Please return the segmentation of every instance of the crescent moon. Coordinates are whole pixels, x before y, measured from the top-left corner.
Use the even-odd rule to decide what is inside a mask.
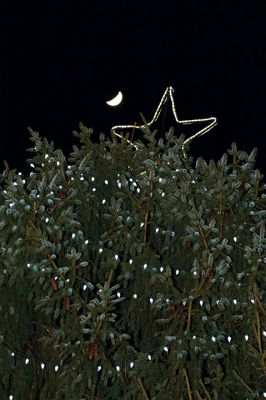
[[[122,102],[123,98],[123,95],[121,91],[119,91],[117,95],[112,99],[108,101],[106,101],[106,104],[113,107],[118,105]]]

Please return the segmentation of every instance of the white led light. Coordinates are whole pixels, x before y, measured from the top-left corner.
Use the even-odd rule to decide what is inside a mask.
[[[214,342],[216,342],[216,338],[213,336],[212,335],[211,340]]]
[[[133,294],[133,298],[136,299],[137,299],[137,294]]]
[[[119,292],[117,292],[117,297],[120,298],[121,297],[121,293]]]
[[[236,305],[237,304],[237,300],[235,298],[233,301],[234,305]]]
[[[105,184],[108,185],[109,181],[108,183],[108,180],[105,180]]]
[[[231,336],[228,336],[227,339],[229,343],[230,343],[232,339]]]
[[[13,400],[13,395],[10,395],[9,398],[9,400]]]
[[[44,369],[45,368],[45,364],[43,363],[41,363],[41,369]]]
[[[201,300],[199,302],[201,307],[202,305],[203,307],[203,300]]]
[[[263,331],[262,333],[265,338],[266,336],[266,331]]]
[[[148,355],[148,359],[150,362],[152,358],[150,354]]]
[[[116,254],[115,256],[115,260],[118,260],[119,258],[120,257]]]
[[[56,165],[59,166],[60,164],[59,160],[58,162],[57,160]]]
[[[102,253],[103,251],[103,249],[101,247],[99,250],[99,253]]]
[[[144,271],[147,267],[147,264],[145,263],[143,266]]]
[[[264,392],[263,395],[264,398],[266,398],[266,392]]]
[[[83,181],[85,179],[82,175],[82,177],[80,177],[80,180]]]
[[[175,275],[178,275],[180,271],[178,270],[180,269],[176,269],[175,273],[177,274]]]
[[[164,268],[162,267],[160,267],[160,272],[163,272]]]
[[[57,364],[54,369],[56,373],[58,371],[59,367]]]
[[[166,352],[168,352],[168,347],[166,346],[162,349]]]
[[[252,299],[250,300],[253,305],[255,303],[254,299]]]
[[[156,231],[157,234],[159,232],[159,228],[157,226]]]
[[[182,303],[185,307],[186,304],[186,301],[184,300],[183,299]]]
[[[98,366],[97,369],[98,373],[102,368],[101,366]]]
[[[96,190],[96,188],[93,188],[92,191],[95,192]]]
[[[129,264],[132,264],[133,262],[133,260],[131,258],[129,261]]]
[[[250,336],[246,334],[245,336],[245,340],[248,341],[249,337]]]
[[[119,373],[120,369],[120,366],[117,365],[116,368],[116,369]]]
[[[194,334],[192,338],[194,341],[196,338],[196,336]]]
[[[46,224],[47,223],[49,222],[49,218],[47,217],[45,220]]]
[[[85,283],[83,286],[83,290],[84,292],[87,288],[87,285]]]
[[[149,300],[152,305],[154,301],[153,298],[150,298]]]
[[[72,233],[72,239],[74,239],[76,235],[74,234],[76,233]]]
[[[89,240],[85,240],[85,244],[88,244],[89,242]]]
[[[29,263],[27,263],[27,267],[30,268],[31,264]]]
[[[140,225],[141,229],[144,225],[144,224],[143,221]]]
[[[197,275],[197,271],[195,271],[194,270],[193,275]]]
[[[131,362],[130,364],[130,368],[133,368],[134,366],[134,362]]]
[[[27,358],[26,357],[25,361],[26,366],[28,364],[30,360]]]
[[[237,237],[235,237],[237,236],[233,237],[234,242],[237,242]]]
[[[106,199],[103,199],[102,202],[102,204],[105,204],[106,203]]]
[[[91,177],[91,181],[94,182],[95,181],[95,177]]]

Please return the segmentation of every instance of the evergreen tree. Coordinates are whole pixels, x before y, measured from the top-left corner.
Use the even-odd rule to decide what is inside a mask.
[[[28,162],[33,171],[26,176],[6,167],[1,176],[0,207],[0,398],[14,400],[142,400],[248,400],[266,397],[266,251],[265,224],[266,186],[258,169],[254,169],[256,149],[249,154],[238,150],[235,143],[216,164],[212,159],[208,164],[200,157],[195,162],[182,151],[184,136],[176,137],[172,128],[165,134],[165,138],[156,139],[156,132],[144,131],[142,140],[135,141],[134,146],[126,140],[106,139],[102,133],[98,144],[91,140],[92,131],[81,124],[79,132],[73,132],[82,145],[74,147],[69,159],[38,133],[30,129],[33,156]]]

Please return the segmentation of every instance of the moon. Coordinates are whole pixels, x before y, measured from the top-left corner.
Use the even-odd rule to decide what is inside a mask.
[[[121,91],[119,91],[115,97],[108,101],[106,101],[106,104],[110,106],[114,107],[118,105],[122,102],[123,98],[123,95]]]

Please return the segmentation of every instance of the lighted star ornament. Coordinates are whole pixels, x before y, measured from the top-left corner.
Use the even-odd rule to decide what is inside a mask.
[[[209,124],[198,131],[193,135],[184,141],[182,146],[182,150],[185,157],[184,146],[195,138],[203,135],[209,131],[217,125],[217,118],[213,117],[198,119],[183,120],[179,120],[177,115],[176,110],[173,94],[174,90],[170,85],[165,91],[153,116],[152,120],[142,125],[117,125],[112,127],[111,130],[117,137],[123,138],[123,136],[118,133],[117,134],[117,130],[125,130],[133,128],[134,129],[140,129],[149,127],[155,122],[156,122],[161,112],[164,104],[169,97],[171,101],[172,111],[177,124],[190,125],[205,122]],[[127,141],[136,148],[139,148],[132,143],[127,138]]]

